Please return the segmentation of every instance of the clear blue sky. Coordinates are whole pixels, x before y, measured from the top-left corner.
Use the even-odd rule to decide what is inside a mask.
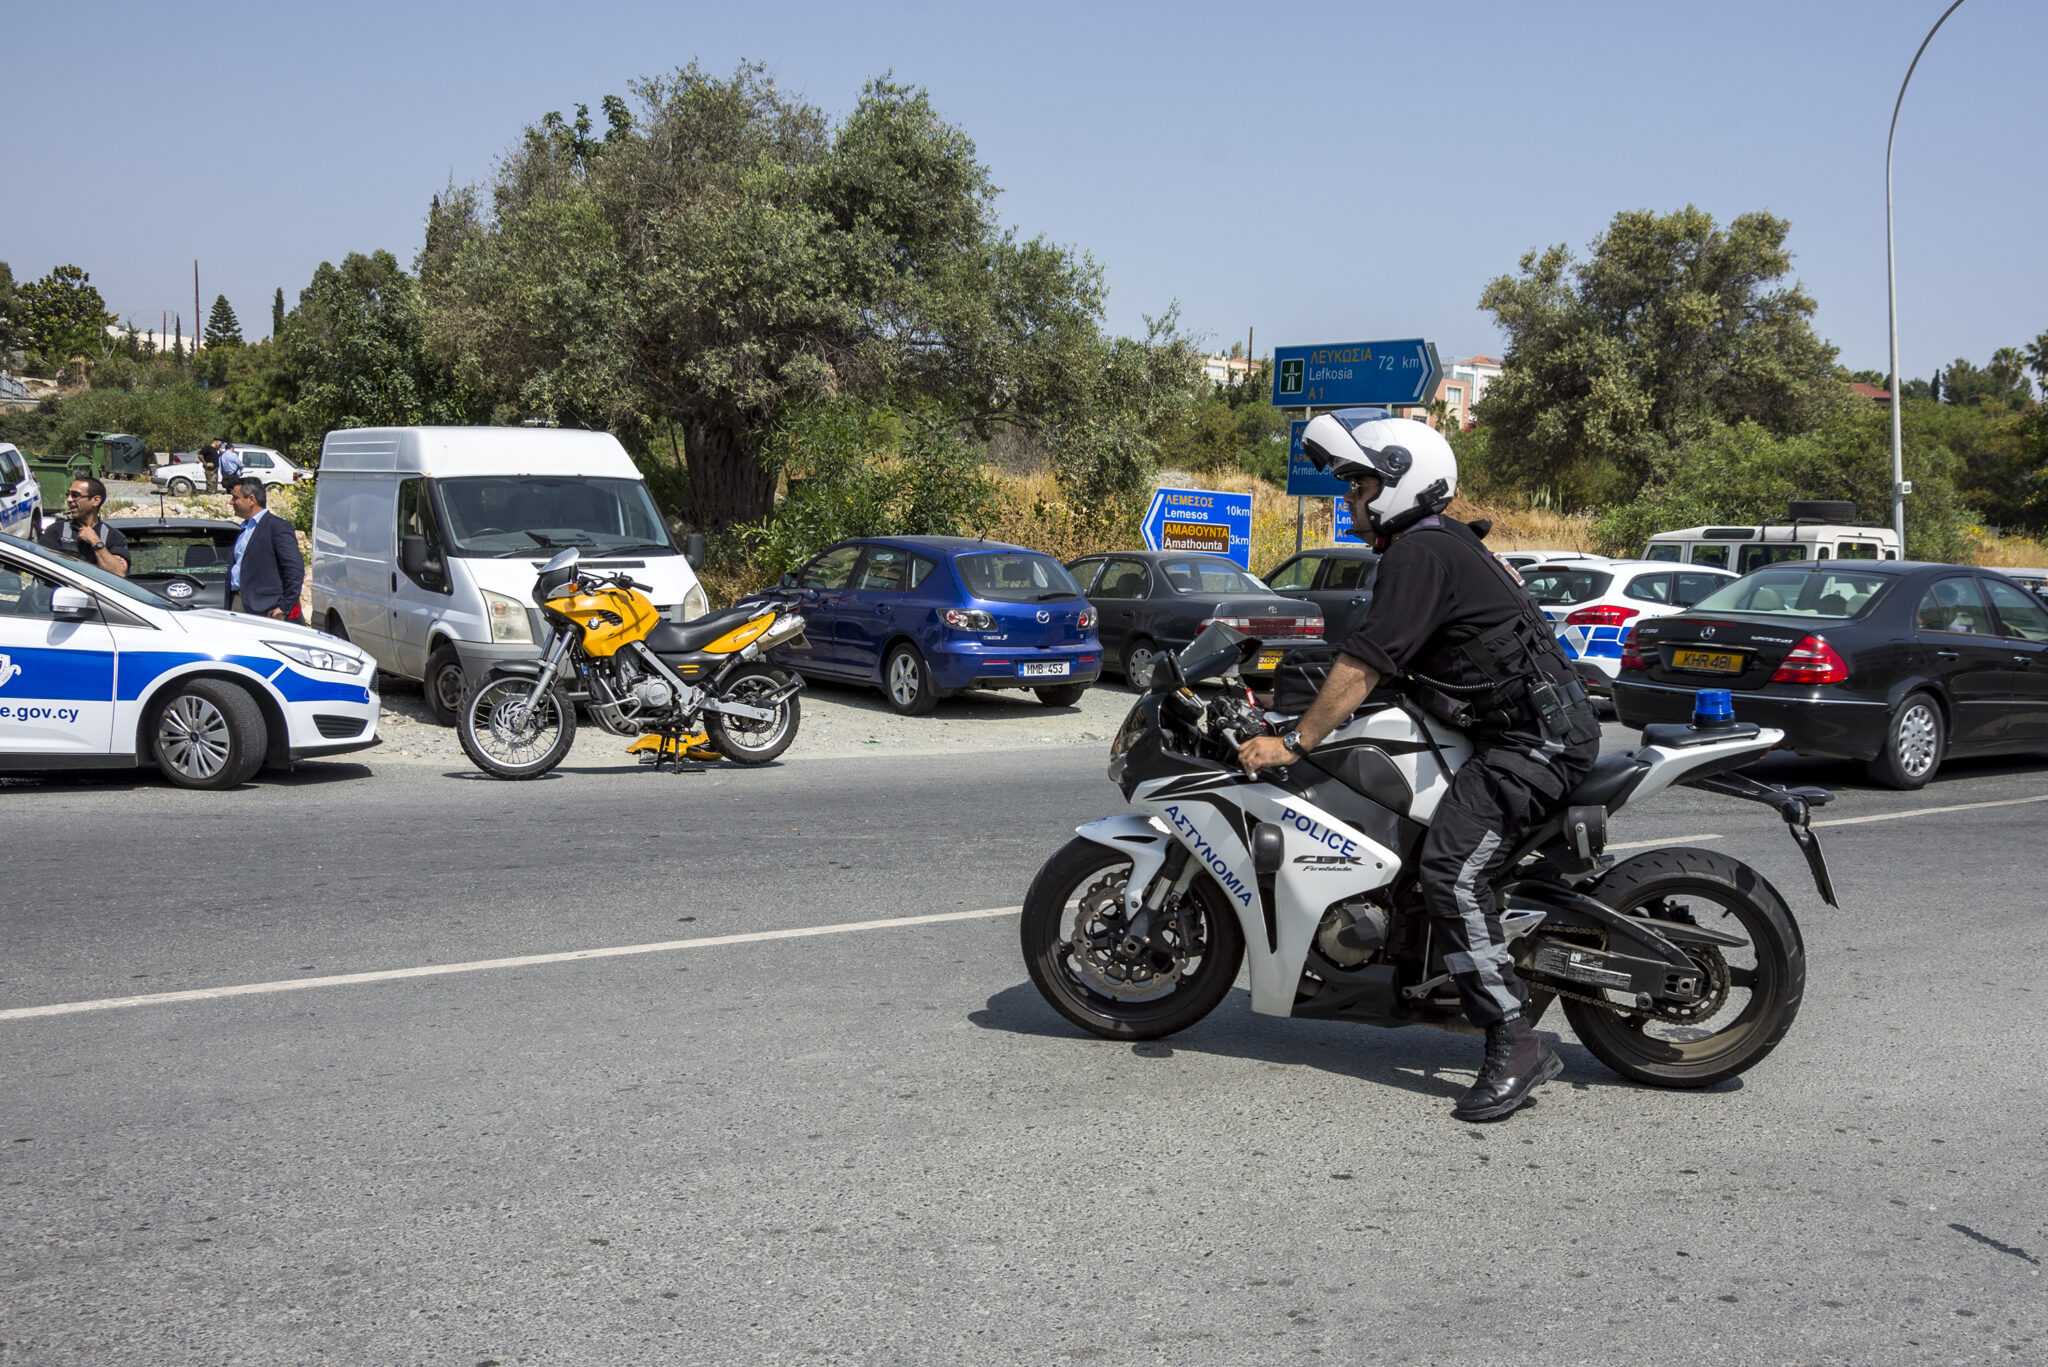
[[[273,287],[294,301],[318,261],[383,247],[411,263],[430,196],[449,180],[482,180],[526,124],[695,59],[721,73],[748,57],[829,113],[844,114],[873,73],[927,86],[942,113],[970,133],[999,187],[1006,222],[1093,253],[1111,282],[1110,325],[1128,332],[1178,298],[1186,326],[1224,346],[1256,325],[1257,346],[1424,335],[1448,355],[1497,350],[1501,341],[1475,300],[1527,250],[1560,241],[1581,249],[1618,210],[1698,204],[1722,219],[1757,208],[1790,218],[1797,274],[1819,302],[1818,325],[1852,367],[1885,367],[1883,155],[1892,102],[1910,57],[1944,0],[1395,4],[828,4],[349,3],[43,5],[13,9],[6,23],[7,176],[0,183],[0,256],[24,280],[66,261],[86,267],[116,313],[153,327],[161,309],[191,310],[191,261],[199,259],[204,305],[225,291],[252,338],[266,334]],[[1903,370],[1911,377],[2047,330],[2048,6],[2037,0],[1968,0],[1935,39],[1906,99],[1897,162]]]

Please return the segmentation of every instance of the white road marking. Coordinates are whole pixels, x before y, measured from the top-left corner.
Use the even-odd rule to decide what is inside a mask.
[[[907,927],[1018,914],[1022,907],[1011,906],[958,912],[883,919],[551,953],[181,991],[0,1010],[0,1022],[142,1006],[159,1005],[485,971]]]
[[[1814,828],[1870,823],[1928,815],[2018,805],[2048,801],[2048,794],[2022,798],[1977,802],[1827,820],[1817,820],[1810,823]]]
[[[1609,851],[1638,849],[1660,846],[1701,843],[1723,839],[1722,835],[1715,833],[1702,833],[1689,835],[1608,844],[1604,848]]]
[[[328,987],[367,984],[475,972],[897,928],[1018,914],[1022,907],[1014,906],[824,925],[474,961],[104,999],[0,1010],[0,1022],[145,1006],[171,1004]],[[1958,804],[1812,822],[1813,827],[1834,827],[2048,801],[2048,794],[2029,797]],[[1609,844],[1606,848],[1614,851],[1683,844],[1697,844],[1724,838],[1719,832]]]

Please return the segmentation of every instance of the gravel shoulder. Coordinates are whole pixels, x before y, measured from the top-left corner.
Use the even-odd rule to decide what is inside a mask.
[[[840,757],[864,754],[920,755],[1107,744],[1137,696],[1118,682],[1091,687],[1074,707],[1044,707],[1029,691],[973,692],[942,701],[933,716],[901,717],[889,710],[878,691],[813,680],[803,694],[800,732],[783,761],[811,757]],[[378,680],[383,702],[378,734],[384,743],[361,757],[368,762],[469,765],[453,729],[430,720],[417,683],[388,677]],[[567,764],[635,766],[638,757],[624,753],[629,742],[586,722],[580,726]]]

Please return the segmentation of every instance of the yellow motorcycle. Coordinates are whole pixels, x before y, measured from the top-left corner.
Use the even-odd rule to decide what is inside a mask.
[[[762,765],[780,756],[796,738],[800,717],[801,674],[769,664],[762,656],[772,647],[800,639],[805,623],[782,595],[678,624],[664,620],[641,584],[621,573],[598,577],[579,570],[579,550],[566,547],[540,568],[532,597],[548,630],[540,659],[500,662],[466,691],[457,715],[458,736],[465,752],[482,771],[502,779],[531,779],[551,771],[568,753],[575,737],[578,703],[609,733],[639,738],[627,749],[658,765],[687,759],[726,759],[744,765]]]

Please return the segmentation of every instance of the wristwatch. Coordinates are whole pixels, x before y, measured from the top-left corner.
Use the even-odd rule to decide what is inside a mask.
[[[1282,738],[1283,746],[1295,756],[1305,756],[1308,752],[1308,747],[1303,744],[1298,730],[1289,730]]]

